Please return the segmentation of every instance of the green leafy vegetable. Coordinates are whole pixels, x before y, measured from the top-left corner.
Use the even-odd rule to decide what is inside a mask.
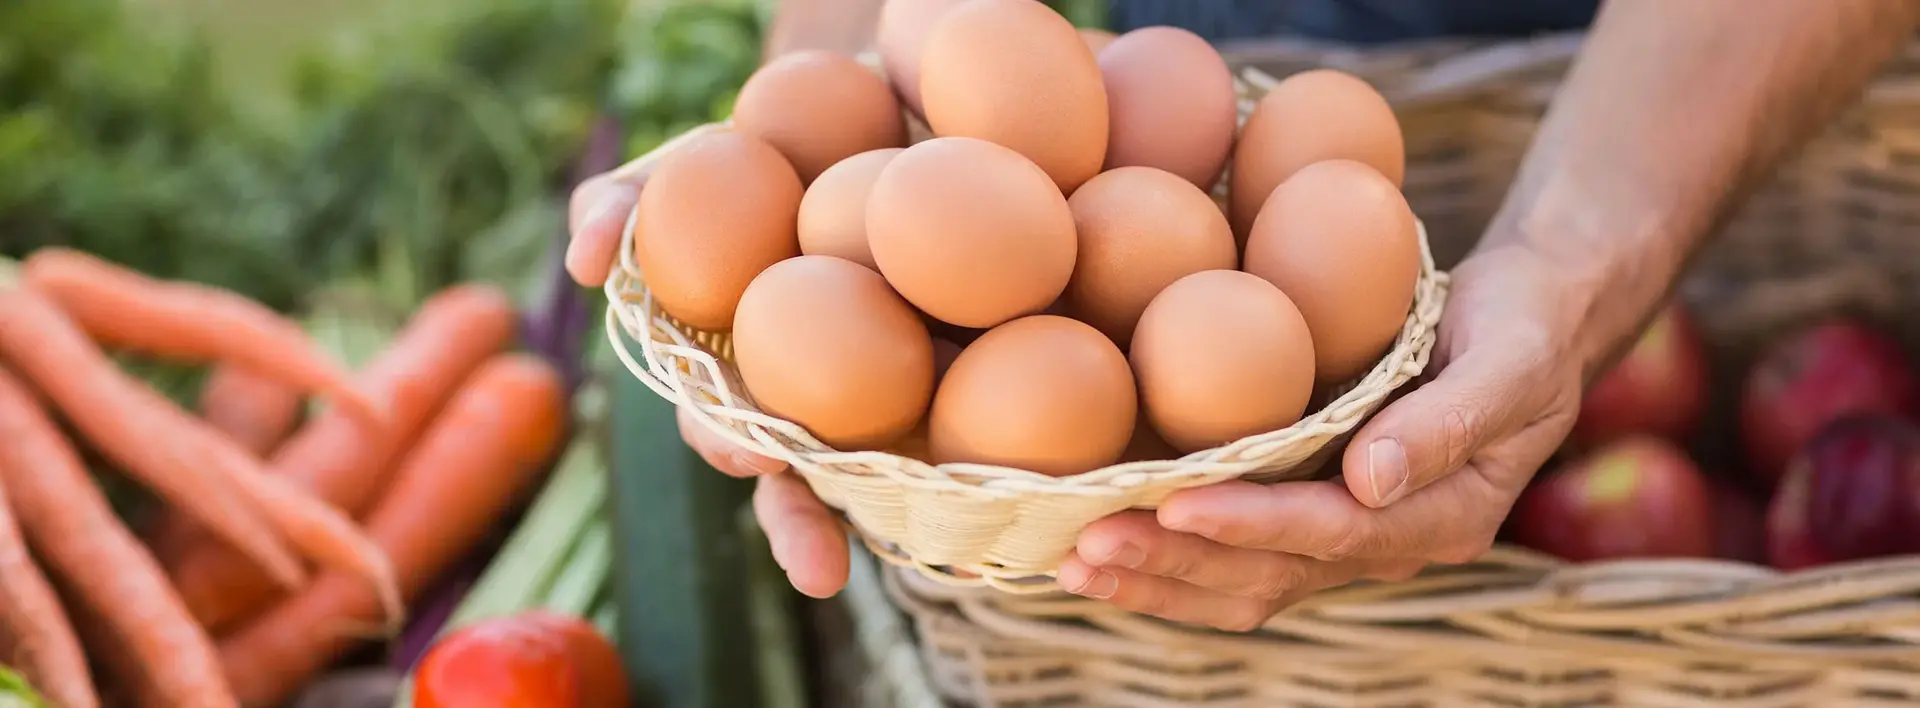
[[[7,666],[0,664],[0,708],[47,708],[47,703],[24,678]]]

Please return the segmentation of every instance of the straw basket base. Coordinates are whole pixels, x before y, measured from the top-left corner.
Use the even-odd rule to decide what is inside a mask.
[[[1910,706],[1920,702],[1920,601],[1842,610],[1821,609],[1895,585],[1920,591],[1920,561],[1840,567],[1785,583],[1775,573],[1740,564],[1696,561],[1630,562],[1568,566],[1525,552],[1502,550],[1475,564],[1440,569],[1404,583],[1356,585],[1318,594],[1248,635],[1218,633],[1126,613],[1093,601],[1062,595],[1012,597],[996,592],[952,588],[891,568],[884,575],[887,592],[914,620],[929,681],[944,698],[983,708],[1352,706],[1356,708],[1473,705],[1557,707],[1610,705],[1643,707]],[[1859,584],[1865,574],[1884,582]]]

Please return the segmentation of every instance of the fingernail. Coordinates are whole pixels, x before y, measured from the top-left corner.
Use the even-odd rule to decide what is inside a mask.
[[[1114,566],[1131,569],[1136,568],[1145,561],[1145,551],[1139,547],[1129,543],[1122,543],[1109,554],[1107,558],[1100,562],[1100,565]]]
[[[1097,570],[1077,588],[1071,591],[1075,594],[1096,599],[1108,599],[1117,591],[1117,577],[1105,570]]]
[[[1169,513],[1164,506],[1157,517],[1164,528],[1174,531],[1204,536],[1210,536],[1218,531],[1218,526],[1204,516],[1200,516],[1189,513]]]
[[[785,463],[777,459],[741,450],[736,450],[727,454],[735,469],[744,471],[754,476],[772,474],[780,471],[786,467]]]
[[[624,198],[630,188],[616,182],[608,181],[596,189],[589,207],[578,223],[571,225],[571,231],[577,233],[608,218],[629,201]]]
[[[1395,440],[1389,438],[1376,440],[1368,445],[1368,477],[1370,486],[1377,504],[1383,506],[1398,500],[1406,485],[1409,475],[1408,462],[1404,448]]]

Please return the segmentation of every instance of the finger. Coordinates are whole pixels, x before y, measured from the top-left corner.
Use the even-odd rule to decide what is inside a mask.
[[[842,527],[830,509],[818,499],[801,478],[794,474],[774,474],[759,478],[752,502],[756,517],[767,536],[776,562],[786,571],[790,583],[802,593],[815,598],[830,598],[844,586],[848,578],[849,558],[848,543]]]
[[[1297,482],[1265,486],[1241,482],[1231,482],[1175,493],[1158,509],[1157,520],[1171,530],[1197,534],[1226,545],[1302,555],[1329,561],[1356,559],[1444,559],[1473,554],[1489,544],[1500,520],[1512,500],[1513,493],[1497,487],[1475,468],[1468,468],[1385,509],[1374,509],[1359,503],[1340,483],[1331,481]]]
[[[1481,447],[1522,423],[1524,405],[1531,393],[1543,387],[1534,372],[1545,369],[1527,360],[1543,350],[1517,345],[1475,347],[1449,363],[1433,380],[1386,407],[1358,432],[1343,454],[1344,480],[1353,498],[1372,508],[1390,505],[1466,464]]]
[[[1317,585],[1328,570],[1323,562],[1307,557],[1225,545],[1196,535],[1171,531],[1159,525],[1150,511],[1121,513],[1093,523],[1080,536],[1076,550],[1079,559],[1090,566],[1125,569],[1170,578],[1229,595],[1270,601],[1277,600],[1300,587]]]
[[[1097,568],[1071,556],[1061,564],[1057,577],[1061,587],[1077,595],[1105,601],[1123,610],[1173,621],[1203,625],[1229,631],[1250,631],[1262,625],[1275,612],[1268,601],[1224,594],[1172,579],[1119,568]]]
[[[640,187],[645,177],[631,178],[602,175],[582,183],[571,195],[569,211],[569,229],[571,238],[564,263],[570,275],[581,285],[595,287],[605,282],[612,266],[626,220],[638,200]]]
[[[687,408],[679,408],[676,415],[679,431],[684,441],[703,458],[707,464],[728,475],[738,477],[749,477],[773,474],[787,469],[788,465],[784,461],[742,448],[693,418],[693,414]]]
[[[1230,482],[1179,492],[1169,497],[1157,511],[1157,521],[1167,529],[1198,535],[1229,546],[1301,555],[1333,562],[1346,559],[1405,555],[1415,552],[1423,534],[1406,534],[1382,527],[1381,515],[1361,504],[1336,481],[1314,481],[1265,486],[1243,482]]]

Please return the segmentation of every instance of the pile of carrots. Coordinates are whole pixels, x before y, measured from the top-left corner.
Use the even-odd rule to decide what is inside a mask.
[[[276,705],[354,647],[397,631],[408,604],[479,542],[531,492],[564,438],[567,403],[560,373],[538,357],[514,352],[516,317],[510,298],[488,285],[460,284],[430,297],[383,352],[355,372],[313,343],[297,323],[229,291],[155,279],[76,251],[48,248],[12,267],[0,262],[0,662],[19,668],[53,704],[74,708],[116,704],[203,707]],[[197,406],[191,412],[120,369],[110,351],[212,367]],[[86,448],[165,502],[165,510],[136,534],[112,510],[82,461]],[[324,403],[316,414],[304,414],[314,397]]]

